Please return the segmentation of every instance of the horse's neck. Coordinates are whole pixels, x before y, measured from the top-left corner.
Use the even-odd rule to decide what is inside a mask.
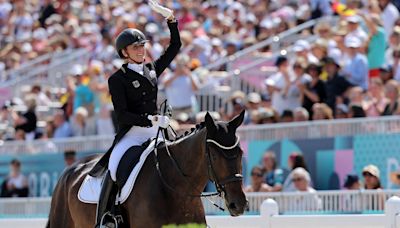
[[[195,183],[200,185],[205,185],[208,179],[207,171],[206,150],[206,138],[207,132],[205,128],[204,128],[182,139],[171,146],[171,151],[179,166],[184,174]],[[201,186],[199,187],[205,187]]]

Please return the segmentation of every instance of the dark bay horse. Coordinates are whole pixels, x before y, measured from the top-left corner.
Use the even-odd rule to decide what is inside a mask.
[[[229,122],[215,122],[210,115],[206,114],[205,121],[196,129],[186,136],[173,142],[167,146],[172,157],[168,156],[165,146],[158,147],[158,157],[161,177],[157,171],[154,152],[150,154],[146,160],[138,176],[133,190],[127,200],[121,205],[125,219],[126,227],[135,227],[158,228],[168,224],[181,224],[194,223],[205,224],[205,213],[199,196],[209,179],[214,182],[225,198],[226,206],[232,216],[242,215],[247,205],[247,201],[242,190],[241,162],[242,158],[242,151],[238,143],[239,139],[236,135],[236,129],[241,125],[244,115],[244,111]],[[96,204],[86,204],[79,201],[77,196],[80,185],[89,171],[99,158],[99,154],[82,160],[64,172],[60,178],[52,197],[49,219],[47,227],[52,228],[87,228],[94,227]],[[176,161],[176,165],[172,162],[172,158]]]

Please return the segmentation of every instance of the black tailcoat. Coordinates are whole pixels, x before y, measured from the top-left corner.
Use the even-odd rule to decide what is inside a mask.
[[[111,96],[118,123],[118,130],[112,145],[90,172],[89,175],[94,176],[99,176],[107,169],[108,161],[111,153],[114,147],[133,126],[150,127],[152,122],[147,119],[147,115],[153,115],[157,113],[157,96],[158,90],[157,83],[157,79],[161,74],[170,64],[178,53],[181,46],[181,42],[177,22],[169,22],[168,25],[171,35],[170,44],[163,54],[155,61],[144,65],[143,75],[129,69],[126,63],[108,79],[108,83]]]

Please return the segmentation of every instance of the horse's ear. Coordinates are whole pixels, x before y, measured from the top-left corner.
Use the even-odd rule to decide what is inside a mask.
[[[228,126],[233,130],[238,128],[242,123],[244,119],[245,111],[246,110],[242,110],[242,112],[232,120],[229,122]]]
[[[216,130],[216,127],[215,122],[211,115],[210,115],[208,111],[205,116],[205,123],[208,130]]]

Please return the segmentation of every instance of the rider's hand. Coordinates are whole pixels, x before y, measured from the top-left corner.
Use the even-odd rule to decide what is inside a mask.
[[[160,127],[165,129],[168,128],[169,124],[170,124],[170,120],[167,116],[157,115],[151,116],[153,115],[148,115],[148,119],[152,121],[153,126],[155,126]]]
[[[173,11],[170,9],[162,6],[157,2],[153,0],[148,0],[149,5],[152,9],[153,10],[158,13],[165,17],[167,19],[172,19],[173,17]]]

